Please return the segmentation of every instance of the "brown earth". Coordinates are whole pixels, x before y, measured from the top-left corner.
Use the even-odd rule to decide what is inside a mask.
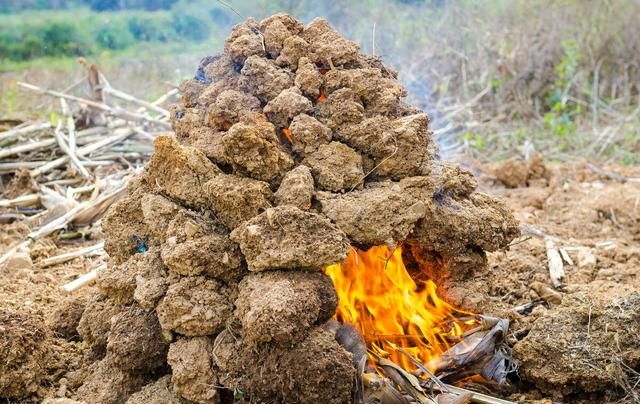
[[[640,330],[640,275],[640,184],[628,183],[624,184],[594,173],[583,163],[556,165],[547,164],[550,180],[530,181],[527,187],[506,188],[496,178],[494,165],[469,164],[470,169],[478,175],[479,189],[504,199],[519,220],[561,240],[574,263],[565,267],[564,286],[559,291],[561,302],[551,298],[524,314],[515,314],[512,308],[540,299],[539,283],[551,289],[544,241],[536,237],[519,239],[506,251],[488,253],[489,269],[464,280],[458,279],[449,289],[449,300],[475,311],[507,317],[512,320],[508,340],[520,365],[520,381],[514,381],[512,387],[501,392],[505,397],[522,402],[545,402],[544,398],[567,402],[593,402],[614,401],[626,396],[625,390],[632,391],[640,361],[638,334]],[[0,339],[1,372],[0,384],[21,396],[60,398],[73,396],[89,363],[83,357],[95,358],[92,346],[105,354],[108,349],[106,338],[96,345],[80,341],[75,330],[79,320],[77,313],[87,304],[96,305],[85,298],[97,287],[91,286],[65,297],[58,287],[88,270],[92,264],[90,259],[77,259],[68,263],[42,269],[36,265],[42,258],[81,246],[82,242],[69,245],[50,237],[48,253],[31,261],[30,257],[20,257],[1,269],[0,302],[3,319],[0,334],[20,333],[20,351],[5,344],[12,338]],[[130,398],[130,402],[154,402],[144,398],[158,389],[167,400],[180,401],[164,378]],[[24,231],[13,225],[2,225],[2,249],[23,236]],[[28,347],[31,359],[18,367],[4,366]],[[606,168],[628,177],[640,177],[640,169],[614,166]],[[17,403],[39,402],[38,398],[8,399]]]

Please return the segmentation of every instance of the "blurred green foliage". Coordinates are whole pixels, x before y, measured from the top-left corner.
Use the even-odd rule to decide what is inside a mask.
[[[70,57],[92,55],[105,50],[113,51],[126,49],[138,42],[203,41],[209,37],[210,27],[207,15],[203,17],[167,12],[111,12],[97,13],[86,10],[69,11],[25,12],[14,15],[0,16],[0,61],[23,61],[43,57]]]

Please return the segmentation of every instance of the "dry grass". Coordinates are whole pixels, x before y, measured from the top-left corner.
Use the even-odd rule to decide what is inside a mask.
[[[635,20],[640,13],[640,2],[633,0],[602,1],[594,0],[475,0],[423,1],[412,0],[345,2],[322,2],[307,0],[260,1],[231,3],[240,14],[260,18],[278,11],[286,11],[306,22],[319,15],[327,17],[337,29],[360,44],[362,51],[379,55],[400,73],[400,78],[411,92],[411,101],[429,112],[442,146],[481,158],[498,159],[511,155],[525,144],[530,144],[550,158],[564,160],[578,156],[634,164],[640,164],[640,29]],[[199,58],[220,49],[222,39],[215,36],[208,45],[192,46],[185,52],[179,44],[162,47],[151,45],[117,56],[103,55],[97,60],[109,77],[114,77],[116,86],[147,100],[165,91],[167,82],[174,83],[190,75]],[[19,114],[36,104],[15,92],[15,81],[27,74],[28,80],[45,86],[71,83],[81,71],[66,64],[61,70],[44,65],[0,77],[0,114]],[[212,5],[203,0],[178,3],[184,10],[205,10]],[[229,11],[225,21],[238,21],[238,17]],[[212,21],[218,31],[225,25],[219,21]],[[38,108],[39,115],[50,112]]]

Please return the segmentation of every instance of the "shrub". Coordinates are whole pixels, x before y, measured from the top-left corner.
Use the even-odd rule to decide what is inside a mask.
[[[210,22],[205,19],[192,14],[181,14],[173,13],[173,24],[178,35],[184,38],[195,41],[201,41],[207,39],[209,36]]]
[[[100,48],[112,50],[117,50],[124,49],[132,45],[135,40],[125,20],[121,18],[107,18],[97,20],[93,32],[94,37],[97,44]]]
[[[156,41],[165,42],[176,39],[177,35],[170,18],[168,15],[157,16],[139,15],[135,15],[128,20],[128,29],[136,40],[141,41]]]

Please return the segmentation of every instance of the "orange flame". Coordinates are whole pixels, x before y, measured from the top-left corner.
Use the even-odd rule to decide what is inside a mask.
[[[290,143],[293,143],[293,138],[292,136],[289,128],[284,128],[283,130],[282,128],[283,135],[287,138]]]
[[[393,252],[385,246],[375,246],[366,251],[353,248],[344,262],[326,267],[325,272],[332,280],[338,295],[339,302],[335,318],[340,322],[353,324],[364,336],[368,348],[381,356],[385,356],[408,371],[416,368],[408,358],[393,348],[400,347],[425,364],[440,355],[450,347],[449,340],[454,340],[477,323],[472,319],[468,318],[471,314],[457,309],[438,297],[435,284],[432,280],[415,281],[408,272],[402,258],[402,248],[396,248]]]
[[[318,95],[317,102],[320,103],[326,101],[327,98],[323,90],[320,90],[319,97]]]

